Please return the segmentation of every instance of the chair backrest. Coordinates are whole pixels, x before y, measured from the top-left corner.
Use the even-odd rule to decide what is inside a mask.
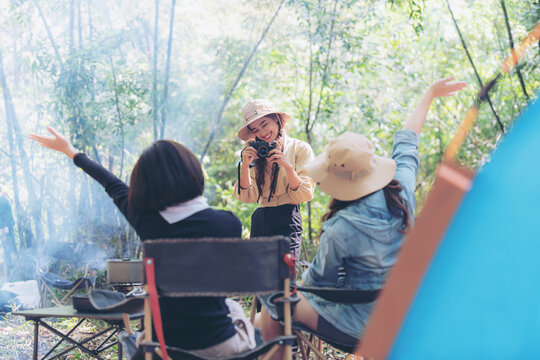
[[[157,239],[143,241],[144,258],[154,258],[157,293],[161,296],[170,297],[216,296],[237,296],[270,293],[283,290],[283,280],[289,277],[289,269],[282,259],[289,252],[290,242],[289,238],[281,236],[248,239],[236,238]]]
[[[290,241],[288,237],[278,236],[276,237],[263,237],[247,240],[240,238],[156,239],[143,241],[145,272],[147,279],[147,289],[149,296],[145,302],[145,339],[152,340],[152,321],[154,326],[164,358],[169,358],[164,337],[158,297],[236,296],[270,293],[283,290],[286,299],[289,295],[289,270],[284,258],[289,251]],[[285,335],[291,335],[290,304],[285,303],[287,316],[285,320]],[[285,345],[285,354],[290,356],[290,345]],[[151,358],[151,354],[147,352],[146,357]]]

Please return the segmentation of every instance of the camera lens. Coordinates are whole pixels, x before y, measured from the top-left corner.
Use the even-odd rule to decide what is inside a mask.
[[[261,146],[257,149],[257,153],[258,157],[267,157],[269,150],[267,146]]]

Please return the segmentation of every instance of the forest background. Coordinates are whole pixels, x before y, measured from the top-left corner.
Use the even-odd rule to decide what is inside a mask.
[[[71,259],[137,257],[141,243],[100,187],[67,159],[28,140],[29,132],[45,133],[49,124],[67,136],[81,150],[126,181],[141,150],[160,138],[174,139],[187,145],[202,161],[206,174],[206,196],[211,206],[232,211],[242,220],[245,236],[249,235],[250,215],[256,206],[236,201],[232,194],[242,143],[235,135],[242,123],[241,106],[252,98],[269,98],[282,110],[292,115],[288,134],[309,142],[317,154],[331,138],[345,131],[361,132],[373,141],[381,155],[390,155],[393,132],[401,127],[428,85],[436,79],[452,75],[471,84],[455,97],[434,101],[420,143],[420,166],[416,191],[419,209],[432,184],[435,169],[448,143],[483,82],[493,75],[509,52],[511,41],[517,44],[540,19],[540,3],[536,0],[301,0],[155,1],[99,0],[1,0],[0,5],[0,87],[3,98],[0,102],[0,189],[10,197],[16,222],[15,237],[20,259],[16,279],[31,278],[32,259],[65,247]],[[536,98],[540,83],[540,46],[535,46],[527,53],[518,69],[502,79],[483,108],[456,159],[471,168],[479,168],[525,106]],[[317,189],[313,202],[302,205],[304,225],[304,257],[311,258],[316,250],[321,215],[326,211],[329,198]]]

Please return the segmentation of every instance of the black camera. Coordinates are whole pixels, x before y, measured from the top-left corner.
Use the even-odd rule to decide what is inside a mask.
[[[276,144],[274,141],[270,142],[262,141],[253,141],[250,143],[250,147],[254,148],[257,152],[258,159],[259,158],[265,158],[269,155],[270,151],[276,148]]]

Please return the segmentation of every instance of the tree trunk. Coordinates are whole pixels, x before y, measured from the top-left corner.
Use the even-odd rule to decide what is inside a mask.
[[[110,62],[113,79],[113,83],[115,96],[115,105],[119,126],[121,139],[120,156],[120,167],[119,178],[122,179],[122,176],[124,164],[124,155],[125,139],[123,119],[120,107],[116,77],[115,71],[113,63],[112,58],[110,58]]]
[[[305,130],[308,142],[310,145],[312,142],[310,129],[311,117],[313,90],[313,38],[311,30],[311,14],[309,5],[306,1],[305,6],[307,11],[308,19],[307,17],[308,27],[308,31],[309,53],[309,60],[308,95],[308,107],[307,111],[306,118]],[[309,231],[309,238],[311,241],[311,231]]]
[[[82,33],[82,29],[81,10],[81,0],[77,0],[77,17],[78,37],[78,49],[81,49],[83,45]]]
[[[51,195],[45,193],[45,189],[49,189],[49,177],[45,175],[41,180],[41,185],[42,183],[41,189],[42,189],[41,193],[40,198],[48,204],[44,208],[46,214],[47,222],[48,237],[49,241],[57,239],[56,226],[54,222],[55,218],[56,201],[49,201],[46,199],[51,197]],[[46,246],[45,239],[43,239],[39,244],[42,248]]]
[[[39,0],[34,0],[37,9],[42,20],[52,46],[58,61],[61,65],[63,62],[58,49],[51,32],[38,1]]]
[[[305,6],[307,11],[308,17],[308,26],[309,58],[308,97],[308,107],[306,116],[306,120],[305,129],[307,140],[310,145],[312,144],[311,133],[310,129],[312,104],[313,94],[313,38],[311,30],[311,14],[309,5],[306,1]],[[312,221],[312,214],[311,201],[307,202],[308,220],[308,238],[311,243],[312,240],[312,230],[313,226]],[[303,246],[305,251],[306,261],[310,261],[305,246]]]
[[[15,144],[12,127],[10,122],[8,119],[8,111],[8,107],[6,107],[6,117],[7,133],[9,148],[9,153],[6,154],[10,161],[14,195],[15,211],[18,226],[17,227],[20,241],[21,245],[26,243],[26,237],[23,230],[26,227],[22,226],[23,222],[26,222],[27,217],[20,203],[19,190],[17,171],[16,153]]]
[[[332,49],[332,45],[334,36],[334,31],[335,21],[337,17],[337,8],[338,0],[335,0],[334,3],[332,20],[330,30],[329,39],[325,63],[323,70],[323,76],[322,74],[321,84],[319,92],[319,97],[315,117],[313,121],[309,130],[310,134],[315,124],[318,119],[321,104],[323,96],[323,91],[327,84],[327,78],[330,61],[330,54]]]
[[[170,20],[169,28],[169,32],[167,52],[166,65],[165,74],[163,95],[161,111],[162,115],[161,122],[160,135],[160,139],[163,139],[165,130],[166,123],[166,119],[168,108],[168,90],[170,70],[170,63],[172,47],[173,31],[174,20],[176,0],[172,0]]]
[[[91,8],[91,3],[89,2],[87,4],[88,20],[88,24],[89,38],[91,44],[93,40],[93,26]]]
[[[100,186],[94,186],[93,182],[89,183],[90,195],[90,202],[92,203],[94,215],[94,218],[100,221],[105,220],[104,217],[105,215],[103,207],[98,204],[97,201],[103,190]],[[94,33],[91,2],[86,2],[87,7],[88,29],[88,42],[93,45],[93,37]],[[96,99],[95,72],[96,65],[93,61],[90,66],[91,78],[92,85],[91,92],[91,99],[94,104]],[[93,142],[92,149],[94,155],[95,161],[101,164],[101,158],[99,154],[98,150],[96,146],[96,142]],[[93,122],[95,122],[95,116],[92,115],[91,120]]]
[[[16,89],[22,86],[23,82],[21,82],[21,66],[20,55],[18,51],[18,48],[17,39],[13,38],[13,52],[12,63],[14,68],[13,71],[13,77],[14,81],[13,81],[15,88]]]
[[[41,206],[34,189],[32,181],[32,177],[28,167],[28,160],[24,149],[24,145],[21,131],[18,122],[10,93],[7,84],[3,62],[2,54],[0,51],[0,84],[3,90],[6,113],[6,121],[10,124],[7,126],[11,128],[12,137],[18,150],[21,165],[23,172],[24,181],[27,188],[31,215],[34,224],[35,234],[38,239],[42,239],[43,237],[41,222]],[[32,245],[32,239],[26,237],[26,246],[29,247]]]
[[[70,0],[69,9],[69,53],[72,54],[74,49],[74,37],[75,9],[75,5],[74,0]]]
[[[457,32],[465,52],[470,63],[473,69],[478,82],[481,89],[483,87],[483,83],[475,66],[471,56],[466,45],[464,38],[460,30],[451,8],[450,3],[446,0],[446,3],[450,13]],[[497,113],[494,108],[490,98],[489,93],[486,93],[486,98],[489,104],[493,114],[502,132],[505,133],[505,129]]]
[[[158,138],[158,124],[159,120],[158,113],[159,109],[158,108],[157,82],[157,70],[158,48],[158,36],[159,14],[159,0],[155,0],[155,9],[154,36],[153,61],[152,66],[153,79],[152,86],[152,100],[153,108],[152,106],[153,122],[153,138],[155,142]]]
[[[508,52],[508,48],[505,44],[505,40],[501,37],[501,31],[499,28],[498,24],[494,21],[495,33],[497,37],[497,42],[499,46],[499,49],[503,58],[507,56]],[[521,106],[519,103],[518,96],[515,91],[513,86],[510,86],[509,89],[512,94],[513,105],[511,108],[511,114],[509,118],[515,118],[516,114],[521,112]]]
[[[309,75],[309,82],[308,86],[309,92],[308,108],[305,126],[305,131],[308,142],[311,146],[312,142],[312,132],[314,125],[318,119],[323,96],[323,91],[327,84],[327,77],[330,61],[330,56],[334,35],[334,28],[337,15],[337,6],[338,0],[335,0],[334,3],[328,43],[325,64],[323,68],[323,73],[321,78],[321,82],[319,90],[319,96],[314,117],[312,122],[311,116],[313,100],[313,53],[312,49],[313,43],[313,38],[311,30],[311,17],[309,5],[305,4],[307,10],[308,16],[309,52],[310,50]],[[312,219],[311,201],[307,203],[308,210],[308,238],[311,242],[313,238]]]
[[[243,66],[239,73],[226,94],[217,116],[215,123],[213,127],[210,132],[208,140],[200,157],[201,162],[205,156],[213,140],[215,133],[219,126],[226,106],[232,95],[234,91],[238,85],[244,74],[250,62],[257,50],[259,46],[273,23],[285,1],[286,0],[282,0],[273,16],[268,23],[265,29],[261,35],[258,41],[244,62]]]
[[[506,8],[504,0],[501,0],[501,6],[503,11],[506,29],[507,31],[510,46],[510,50],[514,49],[514,43],[510,26]],[[526,90],[525,84],[520,70],[519,67],[516,67],[516,73],[518,77],[523,93],[528,101],[529,100],[529,96]]]

